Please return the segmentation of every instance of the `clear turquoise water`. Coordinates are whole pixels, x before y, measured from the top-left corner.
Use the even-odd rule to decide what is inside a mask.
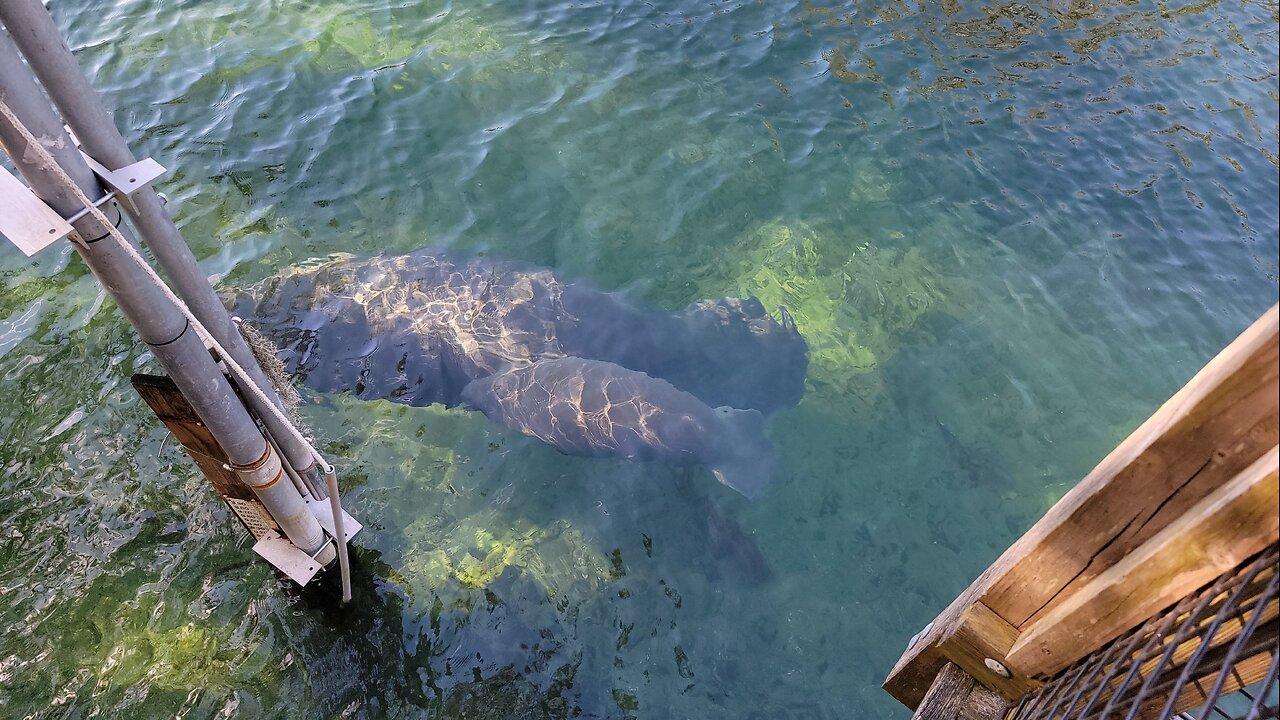
[[[667,309],[705,298],[750,293],[791,308],[814,350],[805,400],[771,424],[784,469],[767,498],[751,503],[718,486],[705,471],[570,458],[462,412],[313,395],[304,415],[343,469],[349,507],[369,527],[359,540],[358,604],[340,613],[328,597],[293,593],[253,558],[243,533],[128,387],[128,374],[155,366],[87,272],[62,248],[31,261],[0,247],[0,385],[11,406],[0,418],[0,717],[597,717],[868,718],[909,716],[877,687],[908,639],[1134,426],[1277,298],[1277,5],[1273,2],[857,2],[441,3],[119,0],[52,4],[52,10],[136,147],[172,168],[162,187],[206,270],[229,288],[333,252],[400,252],[431,244],[534,262]]]

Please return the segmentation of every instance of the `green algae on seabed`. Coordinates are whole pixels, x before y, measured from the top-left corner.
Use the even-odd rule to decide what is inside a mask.
[[[441,25],[427,40],[434,64],[442,70],[453,71],[458,63],[468,63],[475,67],[471,80],[484,81],[501,75],[529,73],[547,75],[563,68],[567,62],[563,53],[554,43],[540,48],[523,40],[504,37],[497,31],[501,24],[480,18],[469,12],[465,14],[451,14],[447,22]]]
[[[873,403],[882,390],[883,380],[875,373],[899,346],[903,335],[926,313],[945,308],[948,280],[940,275],[915,246],[904,250],[863,241],[854,245],[846,237],[822,234],[802,222],[789,225],[776,220],[758,225],[739,242],[740,251],[725,263],[723,275],[703,286],[708,293],[757,297],[769,309],[785,305],[810,347],[809,381],[827,388],[824,397],[859,397]]]
[[[371,18],[365,15],[338,14],[327,23],[317,37],[307,42],[304,47],[314,55],[313,65],[326,72],[341,72],[359,68],[375,70],[402,64],[411,56],[425,50],[429,52],[433,67],[450,73],[465,64],[475,69],[469,79],[483,81],[501,74],[535,73],[548,74],[563,67],[564,59],[559,53],[531,47],[528,43],[505,37],[500,29],[501,23],[477,17],[474,10],[453,11],[435,13],[435,27],[427,33],[405,30],[393,14],[384,28],[376,28]]]
[[[313,63],[315,67],[328,71],[342,71],[357,68],[376,69],[400,63],[423,47],[423,41],[401,31],[400,24],[393,19],[385,33],[376,29],[368,16],[338,14],[330,20],[316,38],[305,43],[304,48],[314,55]]]
[[[305,3],[277,3],[238,12],[215,6],[185,10],[182,22],[152,26],[122,36],[128,41],[115,44],[112,51],[127,63],[130,58],[147,58],[188,48],[203,62],[212,63],[182,92],[186,101],[198,100],[191,95],[220,95],[227,88],[266,68],[305,68],[329,75],[342,75],[405,66],[414,55],[429,51],[433,68],[451,73],[463,64],[473,69],[470,79],[482,81],[500,75],[531,73],[549,74],[565,66],[565,56],[557,47],[532,47],[508,20],[482,16],[482,8],[454,9],[442,3],[417,3],[387,9],[375,3],[339,3],[326,1]],[[202,49],[217,46],[220,52],[211,58]]]
[[[279,664],[269,650],[262,651],[264,646],[252,645],[231,652],[223,649],[234,629],[201,621],[188,623],[161,630],[146,628],[122,636],[111,650],[102,665],[100,687],[109,684],[117,688],[129,688],[143,682],[153,690],[178,691],[185,695],[195,688],[217,687],[225,690],[231,688],[251,675],[261,684],[271,672],[270,665]]]
[[[509,527],[503,518],[490,513],[478,513],[443,527],[427,518],[406,528],[405,560],[400,570],[413,592],[437,592],[454,582],[466,589],[479,589],[491,584],[510,568],[524,573],[544,590],[549,601],[556,603],[565,598],[597,591],[612,578],[610,565],[604,556],[592,547],[583,534],[566,521],[559,520],[542,527],[522,518]]]

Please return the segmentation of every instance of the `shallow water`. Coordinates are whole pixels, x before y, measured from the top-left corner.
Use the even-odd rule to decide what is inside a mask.
[[[303,415],[343,470],[348,506],[368,527],[358,540],[358,604],[343,614],[322,594],[295,594],[252,557],[245,535],[129,388],[128,374],[155,368],[111,303],[65,247],[31,261],[0,247],[0,385],[14,408],[0,416],[0,622],[0,715],[15,717],[908,717],[877,686],[908,639],[1116,443],[1277,298],[1277,5],[1273,2],[1097,1],[971,4],[768,2],[409,3],[113,0],[51,6],[134,146],[172,169],[162,188],[206,270],[229,288],[335,252],[398,253],[428,245],[533,262],[667,310],[704,298],[752,294],[790,308],[813,351],[804,401],[771,421],[782,469],[764,500],[746,502],[701,470],[567,457],[467,412],[312,394]]]

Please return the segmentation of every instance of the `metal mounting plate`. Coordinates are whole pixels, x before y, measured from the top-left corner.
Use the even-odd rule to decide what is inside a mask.
[[[4,168],[0,166],[0,232],[29,257],[59,240],[72,231],[72,227],[19,180]]]
[[[89,166],[110,191],[116,193],[118,197],[130,203],[130,194],[163,175],[167,170],[157,162],[149,157],[113,171],[106,168],[81,150],[81,155]]]
[[[304,586],[322,569],[321,563],[312,558],[273,529],[260,539],[253,547],[254,552],[258,554],[297,583]]]
[[[336,530],[334,526],[331,505],[328,499],[318,501],[307,498],[303,498],[310,510],[330,536],[336,538]],[[343,517],[345,539],[349,541],[353,537],[364,527],[343,509],[342,513]]]

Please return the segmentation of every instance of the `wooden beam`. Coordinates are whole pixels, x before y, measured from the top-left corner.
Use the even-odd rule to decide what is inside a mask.
[[[978,603],[1016,630],[1037,621],[1176,520],[1274,446],[1280,422],[1280,310],[1274,305],[1138,428],[944,610],[903,654],[884,683],[885,690],[911,708],[918,706],[940,668],[951,659],[943,639],[955,636],[957,626]],[[1078,648],[1081,657],[1095,648]],[[1017,678],[1022,668],[1008,666]]]
[[[989,690],[955,664],[947,663],[940,670],[926,695],[913,716],[913,720],[997,720],[1003,717],[1008,705],[1003,699]]]
[[[1019,629],[1070,585],[1085,584],[1163,528],[1156,515],[1167,524],[1276,444],[1275,430],[1280,409],[1280,322],[1274,305],[1114,450],[998,560],[979,599]]]
[[[1018,637],[1018,631],[979,601],[960,609],[955,620],[944,625],[933,625],[918,637],[884,685],[885,689],[909,707],[916,707],[922,700],[940,670],[949,663],[955,664],[969,675],[1007,700],[1017,699],[1041,684],[1008,666],[1007,654]],[[1008,671],[1008,676],[1001,673],[987,661],[994,661]]]
[[[240,521],[255,538],[261,538],[266,531],[279,528],[253,493],[228,466],[227,456],[173,381],[168,377],[136,374],[130,379],[134,388],[181,445]]]
[[[1280,448],[1275,448],[1148,541],[1022,631],[1007,656],[1012,665],[1031,675],[1055,673],[1080,657],[1081,652],[1098,648],[1280,539]]]

